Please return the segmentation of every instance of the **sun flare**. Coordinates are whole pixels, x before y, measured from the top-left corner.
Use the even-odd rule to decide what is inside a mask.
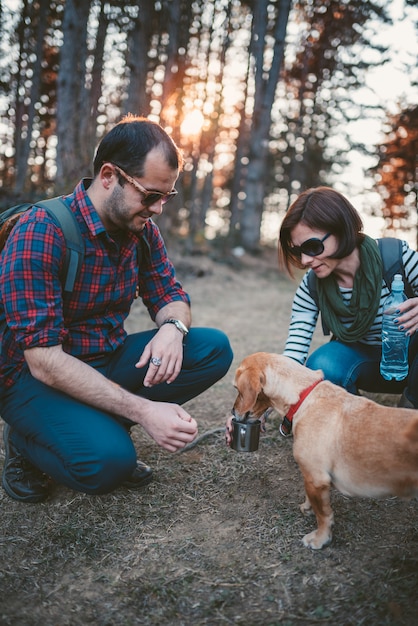
[[[190,136],[188,137],[198,136],[202,131],[203,126],[205,121],[204,117],[201,111],[197,109],[194,109],[187,113],[181,125],[180,129],[182,136]]]

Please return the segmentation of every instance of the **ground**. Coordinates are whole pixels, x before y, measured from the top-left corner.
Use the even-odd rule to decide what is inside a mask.
[[[150,486],[137,493],[121,489],[106,496],[90,497],[59,487],[51,499],[42,504],[24,505],[11,500],[1,489],[0,624],[9,626],[78,626],[89,624],[100,626],[168,625],[181,626],[236,624],[248,626],[309,626],[314,624],[384,626],[413,626],[418,621],[418,528],[417,501],[349,499],[334,491],[331,498],[336,520],[332,545],[316,553],[302,546],[301,537],[315,527],[314,519],[303,517],[298,508],[303,499],[302,479],[292,455],[292,439],[283,439],[278,432],[279,417],[273,414],[256,453],[238,453],[226,448],[222,431],[210,434],[189,451],[173,455],[158,448],[151,439],[137,428],[134,437],[139,457],[153,466],[155,477]],[[200,434],[222,427],[234,400],[232,381],[235,368],[243,357],[258,350],[280,352],[284,347],[294,283],[278,273],[274,252],[265,251],[257,257],[243,257],[231,263],[214,262],[207,256],[177,257],[178,274],[192,298],[195,324],[219,327],[229,334],[236,358],[226,378],[185,407],[198,421]],[[149,320],[138,304],[127,321],[130,330],[149,327]],[[397,398],[383,396],[377,400],[393,404]],[[314,343],[324,341],[319,332]],[[0,450],[0,466],[5,455]]]

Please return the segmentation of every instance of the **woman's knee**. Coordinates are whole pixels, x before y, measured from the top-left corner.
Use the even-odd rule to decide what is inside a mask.
[[[340,386],[345,386],[347,375],[346,369],[342,367],[342,362],[338,355],[338,350],[335,349],[334,344],[330,343],[320,347],[311,354],[307,360],[306,365],[309,369],[322,371],[325,379],[330,381]]]
[[[324,349],[323,350],[324,346],[314,351],[307,359],[306,365],[309,369],[316,370],[322,370],[326,378],[332,366],[335,365],[335,359],[329,354],[329,350]]]

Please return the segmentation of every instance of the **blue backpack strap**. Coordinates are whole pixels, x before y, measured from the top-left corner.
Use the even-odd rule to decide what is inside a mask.
[[[68,293],[72,292],[77,277],[83,261],[85,252],[85,247],[78,223],[74,214],[62,198],[58,197],[39,202],[36,202],[34,206],[40,207],[46,210],[51,217],[61,229],[63,233],[66,245],[66,256],[64,260],[65,274],[64,291]]]
[[[307,280],[309,292],[318,307],[319,307],[319,301],[317,287],[317,282],[316,276],[312,269],[310,269],[308,273]]]
[[[390,291],[392,281],[395,274],[401,274],[403,278],[405,292],[408,297],[414,297],[413,291],[409,283],[406,278],[402,257],[402,240],[395,238],[390,237],[386,238],[379,238],[377,241],[383,264],[383,277],[388,288]]]
[[[144,263],[149,264],[151,260],[151,249],[150,244],[144,233],[141,233],[137,246],[137,260],[139,268]]]

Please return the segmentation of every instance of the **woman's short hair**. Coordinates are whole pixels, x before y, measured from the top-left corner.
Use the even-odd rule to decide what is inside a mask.
[[[340,193],[329,187],[322,186],[308,189],[299,195],[289,208],[282,222],[279,235],[279,263],[292,275],[291,266],[301,268],[305,267],[298,256],[292,253],[292,245],[291,232],[298,224],[302,223],[313,229],[330,233],[336,237],[338,244],[336,252],[329,257],[341,259],[348,256],[364,238],[362,219],[357,211],[349,201]]]
[[[162,150],[168,165],[174,170],[181,170],[183,165],[183,158],[180,150],[172,139],[160,125],[145,118],[128,114],[104,136],[97,149],[93,164],[94,177],[98,174],[102,165],[106,162],[114,163],[131,175],[139,177],[143,176],[145,159],[151,150],[158,147]]]

